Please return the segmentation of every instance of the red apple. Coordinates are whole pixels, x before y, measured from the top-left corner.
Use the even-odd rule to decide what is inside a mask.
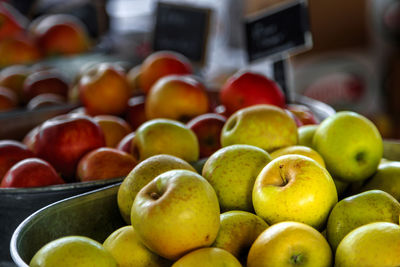
[[[5,174],[4,178],[1,183],[1,188],[18,187],[32,187],[47,186],[51,185],[62,184],[66,182],[60,177],[52,166],[47,162],[41,159],[37,158],[29,158],[21,161],[17,163]]]
[[[124,70],[120,67],[115,65],[115,64],[101,63],[89,69],[81,78],[78,85],[79,97],[84,106],[89,114],[94,115],[100,115],[104,114],[115,115],[120,115],[126,111],[128,105],[128,101],[130,97],[130,89],[126,79]]]
[[[135,137],[135,132],[131,132],[122,139],[116,147],[116,149],[133,155],[133,150],[134,146],[133,145],[133,141]]]
[[[66,78],[59,71],[53,70],[44,70],[42,71],[38,71],[31,74],[25,79],[23,91],[24,97],[27,102],[36,96],[49,93],[60,95],[66,99],[68,95],[68,91],[70,86]]]
[[[191,119],[197,116],[208,112],[210,108],[210,103],[206,89],[204,85],[199,80],[192,76],[188,75],[170,75],[161,78],[155,83],[147,94],[145,106],[147,119],[164,118],[178,120],[186,122]]]
[[[77,169],[77,178],[81,181],[88,181],[108,179],[125,177],[134,168],[138,161],[131,155],[125,152],[112,148],[98,148],[86,154],[79,162]]]
[[[106,146],[108,147],[112,147],[112,148],[116,147],[123,137],[125,137],[128,133],[132,132],[132,130],[128,123],[124,120],[116,116],[110,115],[98,115],[93,118],[100,126],[104,134],[105,138]]]
[[[16,9],[12,6],[8,4],[1,0],[0,5],[0,39],[17,36],[21,34],[25,29],[26,26],[28,22],[26,18]]]
[[[8,38],[0,40],[0,68],[7,66],[18,64],[26,64],[31,63],[40,59],[41,55],[34,41],[30,38],[26,36],[18,36],[16,37]]]
[[[62,174],[65,179],[69,180],[73,180],[77,165],[81,157],[88,152],[94,149],[105,146],[105,140],[104,135],[99,125],[91,118],[87,116],[79,114],[68,114],[58,116],[46,121],[40,126],[34,142],[34,152],[37,156],[46,160],[54,166],[56,170]]]
[[[46,94],[41,94],[34,97],[28,102],[26,106],[28,110],[34,110],[39,109],[44,107],[57,106],[61,105],[66,104],[66,102],[65,98],[59,95],[50,93],[44,93]]]
[[[284,110],[295,122],[297,127],[299,127],[303,125],[302,121],[291,111],[288,109],[284,109]]]
[[[86,52],[89,48],[90,44],[89,37],[85,26],[78,18],[71,15],[63,14],[52,14],[40,17],[31,23],[30,27],[30,31],[35,37],[40,48],[46,56],[50,56],[69,55]]]
[[[20,142],[12,140],[1,140],[0,143],[0,182],[4,176],[9,169],[15,164],[20,161],[24,159],[34,157],[34,153],[30,151],[27,146]]]
[[[144,61],[141,66],[140,73],[140,81],[139,79],[140,86],[144,93],[148,93],[151,87],[156,83],[159,78],[172,74],[183,75],[192,73],[192,67],[188,59],[184,56],[178,53],[170,51],[161,51],[150,54]]]
[[[36,140],[36,138],[39,132],[40,124],[29,131],[24,137],[22,141],[23,144],[31,151],[35,150],[34,149],[34,147]]]
[[[290,111],[301,121],[302,125],[317,124],[318,124],[318,120],[314,114],[309,107],[306,106],[301,104],[288,104],[286,108]]]
[[[216,151],[221,148],[220,137],[222,129],[226,121],[226,117],[218,114],[212,113],[207,113],[196,117],[187,123],[187,127],[191,129],[196,135],[199,142],[200,152],[200,158],[208,157]]]
[[[131,97],[128,102],[128,106],[125,117],[126,121],[129,123],[133,130],[135,130],[142,124],[147,121],[147,119],[145,109],[145,96],[134,96],[136,97]]]
[[[10,89],[3,87],[0,86],[0,112],[8,111],[14,109],[18,106],[18,98],[16,94]]]
[[[225,106],[228,114],[232,114],[236,111],[242,108],[258,104],[269,104],[284,108],[285,106],[285,97],[278,84],[274,81],[260,74],[248,71],[241,71],[229,78],[223,86],[220,92],[220,103]]]

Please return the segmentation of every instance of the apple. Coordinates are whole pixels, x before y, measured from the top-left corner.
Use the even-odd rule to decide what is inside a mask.
[[[120,267],[127,266],[135,266],[139,267],[142,266],[153,267],[170,266],[171,264],[166,260],[151,251],[145,246],[144,246],[140,240],[136,230],[130,225],[124,226],[116,230],[107,237],[103,244],[104,248],[111,253],[114,258],[117,262]]]
[[[274,159],[280,156],[292,154],[296,154],[305,156],[310,158],[314,160],[319,163],[322,167],[325,167],[325,163],[323,159],[320,154],[310,147],[297,145],[295,146],[290,146],[278,149],[269,154]]]
[[[130,125],[124,120],[116,116],[112,115],[99,115],[92,117],[100,126],[104,134],[105,138],[106,146],[109,147],[116,147],[123,137],[132,132]]]
[[[196,135],[199,142],[200,154],[200,158],[208,157],[212,155],[216,151],[221,148],[220,136],[221,136],[222,129],[227,119],[223,116],[218,114],[212,113],[207,113],[198,116],[187,122],[186,126],[193,131]]]
[[[77,17],[66,14],[49,14],[38,18],[30,24],[30,31],[37,41],[38,45],[42,51],[44,55],[49,56],[71,55],[86,52],[90,46],[90,42],[86,27]]]
[[[0,112],[4,112],[12,110],[17,108],[18,106],[18,98],[16,94],[11,90],[5,87],[1,87],[0,85]]]
[[[317,229],[321,229],[324,225],[330,212],[337,202],[338,199],[335,185],[328,171],[315,161],[307,157],[299,155],[284,155],[273,160],[264,167],[256,179],[253,191],[253,204],[256,214],[262,218],[269,224],[273,224],[284,221],[295,221],[307,224]]]
[[[400,254],[398,253],[400,245],[400,226],[397,224],[385,222],[375,222],[357,228],[344,237],[337,249],[335,257],[335,266],[340,267],[367,266],[400,266]]]
[[[302,125],[314,125],[319,123],[319,121],[315,115],[309,107],[305,105],[301,104],[289,104],[285,107],[290,111],[300,120]]]
[[[46,107],[58,106],[67,104],[66,103],[66,99],[60,95],[56,94],[48,93],[44,93],[46,94],[40,94],[34,97],[27,103],[26,108],[29,110],[35,110],[40,109]]]
[[[12,140],[0,140],[0,181],[2,180],[4,176],[11,167],[18,162],[24,159],[34,157],[34,153],[30,151],[27,146],[20,142]]]
[[[34,150],[34,146],[36,141],[37,134],[39,133],[39,129],[41,125],[39,125],[29,130],[29,131],[24,137],[22,141],[22,143],[26,146],[28,150],[32,151]]]
[[[316,266],[327,267],[332,266],[333,262],[332,252],[325,238],[316,230],[308,225],[297,222],[288,221],[275,224],[266,229],[256,240],[251,247],[247,259],[247,267],[262,266]]]
[[[103,133],[99,125],[91,118],[87,116],[78,114],[67,114],[65,115],[60,115],[46,121],[41,125],[36,136],[33,149],[35,154],[39,157],[45,159],[53,165],[57,171],[61,173],[66,180],[73,180],[79,160],[88,152],[94,149],[105,146],[105,141]]]
[[[27,102],[36,96],[41,94],[45,94],[50,93],[59,95],[66,99],[68,95],[69,87],[69,83],[66,77],[58,71],[54,69],[46,70],[38,71],[34,72],[27,77],[24,82],[23,87],[23,96],[26,101]]]
[[[255,105],[250,107],[244,108],[234,113],[227,121],[222,129],[221,138],[221,143],[223,147],[235,144],[247,144],[259,147],[269,152],[285,146],[296,145],[298,140],[297,127],[292,118],[281,108],[270,105]]]
[[[199,157],[199,144],[196,136],[193,131],[180,122],[168,119],[154,119],[146,122],[139,127],[136,131],[136,135],[134,141],[134,148],[137,152],[141,161],[151,156],[159,154],[168,154],[176,156],[188,162],[195,162]]]
[[[248,145],[232,145],[219,150],[209,157],[204,166],[202,171],[202,175],[213,187],[217,194],[220,205],[222,211],[235,210],[253,211],[252,197],[252,193],[255,180],[260,172],[271,160],[270,154],[257,147]]]
[[[132,155],[118,150],[114,148],[102,147],[91,151],[84,155],[79,161],[77,167],[77,179],[80,181],[88,181],[108,179],[124,177],[130,173],[137,163],[137,161]]]
[[[398,201],[400,201],[400,162],[396,161],[392,161],[390,162],[380,163],[376,173],[374,173],[372,177],[366,181],[366,183],[361,187],[360,191],[366,191],[376,189],[384,191],[388,193],[392,196]]]
[[[337,203],[329,216],[327,224],[327,239],[333,249],[335,250],[341,241],[349,232],[358,227],[370,223],[380,221],[392,222],[397,224],[399,223],[400,207],[400,203],[389,194],[380,190],[372,190],[348,197]]]
[[[177,260],[185,254],[195,249],[210,246],[214,241],[218,233],[220,222],[220,212],[218,200],[215,192],[211,185],[201,176],[194,172],[186,170],[170,170],[158,176],[139,191],[133,203],[131,211],[131,219],[132,225],[137,231],[143,243],[152,251],[165,258],[172,260]]]
[[[60,177],[53,167],[47,162],[41,159],[37,158],[28,158],[20,161],[11,167],[5,175],[1,183],[1,188],[14,187],[34,187],[54,185],[61,184],[65,184],[64,180]]]
[[[354,182],[364,180],[370,176],[376,171],[383,154],[383,145],[382,138],[378,130],[372,122],[365,117],[354,112],[346,111],[341,111],[323,120],[315,133],[313,139],[313,148],[324,158],[328,171],[336,178],[346,182]]]
[[[220,95],[219,96],[221,104],[225,106],[228,114],[231,114],[242,108],[258,104],[267,104],[274,105],[283,109],[285,106],[285,96],[277,83],[261,74],[260,74],[246,70],[244,71],[240,71],[228,79],[220,91]]]
[[[133,155],[134,151],[133,150],[133,140],[135,137],[135,132],[131,132],[121,139],[121,140],[116,147],[116,149]],[[135,157],[137,156],[135,155],[134,155]]]
[[[12,65],[21,64],[26,64],[34,62],[40,59],[41,55],[39,50],[36,46],[35,42],[28,36],[21,35],[17,37],[8,38],[4,39],[0,39],[0,55],[2,55],[0,58],[0,68]]]
[[[313,146],[313,138],[316,131],[319,126],[320,125],[304,125],[299,127],[298,128],[298,144],[304,146],[306,146],[312,148]]]
[[[142,93],[144,93],[143,92],[140,86],[141,67],[141,65],[137,65],[133,67],[127,72],[127,73],[126,77],[131,89],[131,95],[138,95]]]
[[[178,120],[186,122],[194,117],[205,113],[209,111],[209,100],[204,85],[194,78],[187,75],[169,75],[159,79],[151,88],[148,92],[145,104],[146,117],[150,119],[159,118],[166,118]]]
[[[52,241],[46,244],[38,251],[36,253],[31,260],[29,266],[39,266],[48,267],[52,266],[63,267],[71,266],[80,267],[88,266],[109,267],[117,267],[118,265],[112,255],[98,242],[90,238],[82,236],[65,236]]]
[[[30,71],[28,67],[24,65],[14,65],[7,67],[0,71],[0,86],[6,87],[6,88],[10,89],[16,93],[18,97],[18,102],[22,102],[23,98],[23,85],[26,78],[29,75]]]
[[[122,216],[126,223],[131,224],[130,218],[132,205],[139,191],[156,177],[164,172],[175,169],[186,169],[195,172],[192,166],[182,159],[169,155],[155,155],[141,162],[129,173],[120,186],[117,195],[117,200],[119,209]]]
[[[125,77],[125,73],[123,69],[114,64],[104,63],[100,63],[86,72],[79,81],[78,87],[79,91],[79,98],[90,115],[100,115],[104,114],[115,115],[120,115],[126,111],[130,94],[130,89]]]
[[[11,5],[6,2],[2,1],[0,4],[0,19],[1,23],[0,28],[0,39],[3,39],[11,37],[17,36],[23,33],[28,22],[26,18],[16,9]]]
[[[230,211],[220,214],[220,229],[215,241],[212,246],[224,249],[229,252],[242,262],[246,262],[249,249],[257,238],[268,226],[266,222],[258,216],[252,213],[244,211]]]
[[[299,127],[303,126],[303,124],[299,118],[291,111],[286,108],[284,110],[295,122],[297,127]]]
[[[335,179],[335,177],[332,177],[333,180],[335,184],[337,191],[339,199],[343,197],[343,196],[347,191],[350,185],[351,185],[350,183],[341,181],[342,180]]]
[[[232,267],[240,267],[242,266],[238,260],[229,252],[223,249],[212,247],[208,248],[201,248],[188,253],[182,257],[171,266],[174,267],[213,267],[217,266]]]
[[[192,67],[188,59],[184,56],[176,52],[168,51],[159,51],[151,54],[145,59],[141,65],[140,72],[140,81],[139,79],[140,86],[144,93],[148,93],[153,85],[156,83],[159,78],[169,75],[175,74],[179,75],[192,74]]]
[[[136,97],[131,97],[128,101],[128,106],[125,114],[125,118],[128,123],[129,123],[133,130],[135,130],[142,124],[147,121],[147,119],[145,109],[145,96],[134,96]]]

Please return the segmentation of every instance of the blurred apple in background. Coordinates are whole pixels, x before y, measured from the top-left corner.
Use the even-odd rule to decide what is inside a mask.
[[[5,175],[1,183],[1,187],[34,187],[61,184],[65,183],[65,182],[48,162],[38,158],[27,158],[13,165]]]
[[[179,75],[192,74],[192,67],[190,61],[184,56],[178,53],[170,51],[159,51],[151,54],[144,60],[141,66],[140,73],[141,71],[140,80],[140,86],[144,93],[148,93],[150,89],[157,81],[160,78],[168,75],[175,74]]]
[[[93,115],[100,115],[105,114],[116,115],[120,115],[126,111],[128,105],[128,101],[130,97],[130,89],[125,77],[125,72],[122,68],[113,64],[105,63],[101,63],[89,69],[82,77],[79,82],[79,97],[88,114]]]
[[[30,71],[28,67],[24,65],[12,65],[14,66],[7,67],[0,71],[0,86],[2,86],[8,88],[12,90],[17,94],[18,98],[18,102],[21,102],[23,99],[23,85],[26,78],[29,75]]]
[[[270,152],[279,148],[292,145],[296,145],[298,141],[297,127],[294,120],[282,109],[272,105],[263,104],[244,108],[231,115],[223,127],[221,135],[221,143],[223,147],[235,144],[246,144],[256,146]]]
[[[189,121],[186,125],[190,129],[195,133],[199,142],[200,152],[200,158],[208,157],[216,151],[221,148],[220,137],[223,127],[226,121],[225,117],[221,115],[213,113],[207,113],[198,116]]]
[[[63,96],[56,94],[48,93],[44,93],[46,94],[41,94],[34,97],[27,103],[26,108],[29,110],[35,110],[40,109],[45,107],[58,106],[65,104],[66,104],[66,100]]]
[[[301,127],[303,124],[299,118],[291,111],[289,109],[285,108],[284,110],[295,122],[297,127]]]
[[[29,150],[27,146],[20,142],[12,140],[1,140],[0,143],[0,182],[4,176],[9,169],[15,164],[20,161],[24,159],[34,157],[34,156],[33,152]]]
[[[17,36],[19,37],[8,38],[0,40],[0,67],[5,67],[10,65],[21,64],[28,64],[36,61],[41,58],[41,54],[34,41],[30,37],[24,36]]]
[[[300,104],[288,104],[286,108],[290,111],[300,120],[302,125],[317,124],[320,122],[318,120],[310,108],[304,105]]]
[[[116,147],[121,140],[128,134],[133,131],[132,130],[128,123],[122,119],[116,116],[110,115],[98,115],[92,118],[100,125],[105,137],[106,146],[109,147]]]
[[[73,180],[76,171],[76,167],[80,158],[90,151],[97,148],[105,146],[105,140],[104,135],[99,125],[91,118],[87,116],[78,114],[67,114],[55,117],[44,122],[39,128],[34,143],[34,152],[37,156],[46,160],[52,164],[58,172],[62,174],[63,178],[69,181]]]
[[[0,29],[0,39],[17,36],[21,34],[25,29],[28,23],[28,20],[16,9],[12,6],[8,4],[3,0],[0,4],[0,22],[1,20]]]
[[[294,154],[301,155],[308,157],[314,160],[319,163],[322,167],[325,167],[325,163],[323,159],[320,154],[316,151],[309,147],[297,145],[293,146],[289,146],[281,148],[270,153],[270,156],[274,159],[284,155]]]
[[[30,25],[29,29],[31,33],[36,39],[39,47],[45,56],[52,56],[71,55],[86,52],[90,46],[90,42],[86,28],[84,24],[79,19],[74,16],[65,14],[51,14],[49,15],[45,15],[34,20]]]
[[[229,78],[223,86],[219,96],[221,104],[225,106],[228,114],[231,114],[242,108],[258,104],[268,104],[277,106],[281,108],[285,108],[285,97],[278,84],[274,81],[260,74],[248,71],[241,71]]]
[[[142,124],[146,121],[147,121],[147,118],[145,110],[145,97],[143,96],[134,96],[136,97],[131,97],[128,101],[128,106],[125,114],[125,118],[128,123],[129,123],[133,130],[135,130]]]
[[[0,85],[0,112],[8,111],[14,109],[18,107],[18,98],[16,94],[12,90],[5,87],[1,87]]]
[[[55,69],[51,69],[47,70],[37,71],[29,75],[24,81],[23,96],[27,103],[32,98],[41,94],[50,93],[59,95],[65,98],[67,98],[70,85],[66,77],[62,73]]]
[[[131,154],[133,154],[133,144],[135,136],[135,132],[131,132],[121,139],[121,140],[116,147],[116,149],[117,149],[124,152]]]
[[[91,151],[86,154],[80,160],[77,167],[77,179],[81,181],[88,181],[108,179],[125,177],[134,168],[137,163],[137,161],[132,155],[113,148],[107,148],[99,148]]]
[[[196,116],[203,114],[209,111],[209,101],[206,89],[203,84],[193,77],[186,75],[169,75],[158,80],[151,88],[148,92],[145,104],[146,115],[148,119],[163,118],[173,119],[185,122]]]
[[[313,139],[315,132],[317,129],[319,125],[303,125],[305,126],[300,126],[298,129],[299,145],[307,146],[308,147],[312,148],[313,146]]]
[[[141,70],[141,65],[137,65],[137,66],[131,68],[127,73],[126,77],[129,85],[131,89],[131,95],[138,95],[143,93],[143,91],[141,88],[140,82]]]

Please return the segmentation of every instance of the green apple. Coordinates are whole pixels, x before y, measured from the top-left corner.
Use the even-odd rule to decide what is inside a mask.
[[[175,169],[184,169],[194,171],[194,168],[190,164],[183,160],[174,156],[165,154],[163,155],[155,155],[139,163],[127,176],[123,181],[118,190],[117,197],[118,205],[121,215],[127,224],[131,224],[130,218],[132,205],[136,196],[141,189],[161,173]]]
[[[392,162],[381,163],[378,168],[377,172],[369,179],[366,182],[362,187],[360,191],[365,191],[374,189],[378,189],[387,192],[399,201],[400,201],[400,162],[396,161],[390,161]]]
[[[247,267],[256,267],[261,266],[265,267],[288,266],[302,266],[325,267],[332,266],[332,252],[325,238],[317,230],[310,226],[302,223],[289,221],[275,224],[266,229],[256,240],[251,247],[248,256],[247,263]]]
[[[144,123],[136,130],[136,134],[133,143],[133,149],[138,155],[138,157],[141,161],[151,156],[159,154],[167,154],[176,156],[188,162],[193,162],[199,159],[199,144],[195,133],[182,123],[174,120],[166,119],[153,119]]]
[[[216,239],[212,246],[224,249],[229,252],[242,262],[245,262],[248,254],[249,249],[258,236],[268,227],[268,224],[258,216],[252,213],[244,211],[228,211],[220,215],[220,228]]]
[[[270,152],[279,148],[292,145],[296,145],[298,141],[297,127],[295,121],[282,109],[278,107],[270,105],[263,104],[261,105],[256,105],[241,109],[230,116],[226,123],[225,123],[221,133],[221,145],[224,147],[235,144],[246,144],[256,146]]]
[[[256,179],[254,186],[252,198],[255,212],[269,224],[273,224],[284,221],[296,221],[308,224],[317,229],[322,229],[331,210],[336,203],[338,199],[335,185],[328,171],[315,161],[307,157],[299,155],[286,155],[277,158],[268,163],[260,173]]]
[[[115,231],[109,235],[103,244],[104,248],[109,251],[117,262],[119,267],[127,267],[131,266],[140,267],[154,267],[169,266],[171,265],[167,260],[162,258],[156,254],[152,252],[146,247],[142,243],[139,238],[137,233],[131,225],[130,225],[119,228]]]
[[[387,193],[380,190],[371,190],[359,194],[348,197],[338,202],[331,212],[328,219],[327,226],[327,239],[333,249],[335,250],[342,239],[352,230],[358,227],[369,223],[378,221],[399,223],[400,207],[399,202]]]
[[[218,233],[220,222],[220,212],[218,199],[214,190],[210,184],[201,176],[194,172],[186,170],[172,170],[161,174],[139,191],[134,201],[131,212],[131,219],[132,225],[137,231],[143,243],[152,251],[165,258],[172,260],[176,260],[188,252],[197,248],[210,246],[214,241]]]
[[[240,267],[242,266],[238,260],[231,254],[227,251],[223,249],[213,247],[211,248],[201,248],[191,252],[185,255],[173,264],[172,267]]]
[[[222,211],[235,210],[253,211],[252,198],[252,192],[255,180],[257,176],[266,164],[270,162],[271,158],[269,154],[260,148],[249,145],[232,145],[220,149],[208,158],[203,168],[202,175],[206,178],[216,191]]]
[[[294,146],[290,146],[278,149],[274,151],[270,154],[273,160],[274,159],[283,155],[296,154],[306,156],[316,161],[323,167],[325,167],[325,163],[323,159],[319,153],[313,149],[306,146],[296,145]]]
[[[315,132],[319,125],[314,125],[316,124],[312,125],[308,125],[300,126],[298,129],[298,144],[301,145],[313,148],[312,140],[313,142],[313,137],[315,133]]]
[[[354,112],[345,111],[341,111],[329,117],[322,122],[316,131],[313,138],[313,148],[318,151],[325,161],[328,170],[334,177],[343,181],[352,182],[364,180],[370,176],[376,171],[383,154],[383,145],[382,138],[378,130],[372,122],[363,116]]]
[[[72,266],[77,267],[95,266],[102,267],[102,266],[106,267],[119,266],[111,254],[98,242],[89,238],[81,236],[66,236],[52,241],[43,246],[33,257],[30,262],[30,267],[55,267],[53,266],[62,267],[68,267]]]
[[[375,222],[357,228],[344,237],[337,249],[335,257],[335,267],[346,267],[363,266],[367,267],[382,266],[400,266],[400,226],[396,224],[385,222]]]

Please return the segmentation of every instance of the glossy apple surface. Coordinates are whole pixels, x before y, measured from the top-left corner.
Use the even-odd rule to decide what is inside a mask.
[[[27,77],[24,82],[23,88],[23,92],[24,98],[27,102],[36,96],[43,94],[51,93],[54,94],[59,95],[66,99],[68,95],[69,87],[69,83],[67,79],[63,74],[58,71],[53,69],[54,70],[46,70],[34,72]]]
[[[26,146],[20,142],[12,140],[1,140],[0,143],[0,180],[3,178],[6,173],[13,165],[22,160],[28,158],[34,157],[34,153],[30,151],[27,146]]]

